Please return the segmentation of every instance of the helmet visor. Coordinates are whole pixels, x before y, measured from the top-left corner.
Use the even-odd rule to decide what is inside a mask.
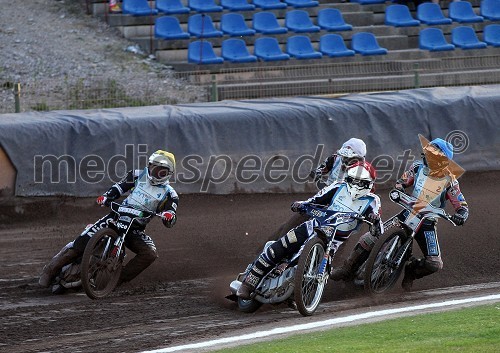
[[[360,188],[367,189],[371,189],[371,184],[372,182],[368,180],[357,179],[350,176],[347,176],[345,179],[347,183],[348,183],[354,186],[358,186]]]
[[[149,175],[154,179],[159,181],[163,181],[168,179],[168,177],[172,174],[169,168],[165,166],[161,166],[150,163],[148,166]]]

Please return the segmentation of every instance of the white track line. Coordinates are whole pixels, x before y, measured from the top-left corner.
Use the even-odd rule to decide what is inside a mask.
[[[225,344],[235,342],[239,342],[288,333],[326,327],[334,325],[377,317],[422,310],[434,308],[446,307],[485,301],[491,301],[500,300],[500,294],[486,296],[441,302],[436,303],[419,305],[400,308],[376,311],[353,315],[331,319],[286,327],[281,327],[270,330],[257,332],[249,334],[224,338],[197,343],[145,351],[142,353],[161,353],[200,349],[210,347],[221,344]]]

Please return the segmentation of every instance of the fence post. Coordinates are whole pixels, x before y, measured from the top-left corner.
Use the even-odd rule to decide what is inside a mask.
[[[20,106],[20,97],[21,87],[20,83],[16,83],[14,86],[14,91],[15,109],[15,113],[19,113],[21,111]]]
[[[419,64],[420,63],[416,62],[414,64],[414,84],[415,88],[420,88],[420,84],[419,69]]]
[[[217,85],[216,76],[214,73],[211,78],[211,101],[214,102],[218,101],[218,90]]]

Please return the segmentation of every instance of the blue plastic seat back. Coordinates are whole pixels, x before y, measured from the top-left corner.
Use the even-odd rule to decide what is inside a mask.
[[[421,30],[419,36],[419,44],[421,49],[438,50],[450,50],[454,49],[454,45],[447,42],[445,37],[441,29],[437,28],[426,28]]]
[[[189,44],[188,49],[188,62],[192,63],[201,64],[214,64],[223,62],[223,58],[217,56],[214,51],[211,43],[207,41],[194,41]]]
[[[284,0],[287,4],[296,8],[314,7],[319,5],[319,2],[314,0]]]
[[[453,23],[451,19],[445,17],[439,5],[435,3],[423,3],[417,6],[417,17],[420,21],[429,25],[449,24]]]
[[[418,26],[421,22],[413,18],[408,7],[409,6],[397,4],[392,4],[394,5],[390,5],[386,8],[385,15],[385,21],[386,25],[390,25],[398,27],[414,26]]]
[[[474,11],[471,4],[467,1],[454,1],[449,4],[449,16],[452,20],[463,23],[483,22],[484,18],[481,16],[477,16]]]
[[[165,16],[155,19],[155,25],[154,29],[155,33],[155,37],[159,38],[172,39],[185,39],[189,38],[189,34],[183,31],[177,18],[173,16]]]
[[[285,26],[289,29],[296,32],[319,32],[320,28],[314,25],[309,15],[306,11],[302,10],[293,10],[286,13],[285,22]]]
[[[260,8],[268,10],[269,9],[283,9],[287,7],[287,4],[283,3],[279,0],[254,0],[253,3],[256,6]]]
[[[188,0],[188,6],[193,10],[199,12],[219,12],[223,11],[223,7],[222,6],[218,6],[215,2],[215,0]]]
[[[488,19],[493,21],[497,21],[500,20],[500,0],[482,0],[480,6],[480,11],[481,15]]]
[[[338,9],[332,8],[326,8],[319,11],[318,14],[317,22],[320,27],[327,30],[352,30],[352,26],[346,23],[341,13]]]
[[[198,37],[220,37],[224,34],[216,29],[210,16],[205,14],[197,14],[195,15],[191,15],[188,20],[188,32],[192,35]]]
[[[158,10],[151,8],[147,0],[123,0],[122,6],[122,10],[123,14],[130,14],[135,16],[139,16],[154,15],[158,14]]]
[[[280,26],[276,17],[273,12],[256,12],[253,16],[253,28],[259,32],[266,33],[274,33],[272,34],[286,33],[288,30],[285,28]]]
[[[462,26],[452,29],[452,44],[464,49],[478,49],[487,47],[486,43],[479,41],[479,40],[473,28],[466,26]]]
[[[222,42],[222,57],[227,60],[234,62],[253,62],[257,61],[257,57],[250,54],[246,46],[245,42],[241,39],[227,39]]]
[[[364,55],[371,55],[386,54],[387,50],[379,45],[376,38],[372,33],[366,32],[360,32],[353,35],[351,43],[352,49]]]
[[[221,18],[221,27],[220,27],[223,32],[233,36],[255,35],[255,30],[248,28],[244,18],[241,14],[235,13],[226,13]]]
[[[500,24],[491,24],[484,27],[483,38],[483,40],[487,43],[496,47],[500,47]]]
[[[298,54],[306,54],[315,53],[315,51],[310,40],[308,36],[302,35],[295,35],[297,36],[292,36],[288,38],[287,43],[287,51],[288,53],[293,55]]]
[[[179,14],[188,13],[190,12],[190,8],[183,6],[182,2],[179,0],[156,0],[156,9],[167,14]]]
[[[246,0],[221,0],[220,4],[225,8],[230,10],[231,11],[251,11],[255,9],[255,5],[254,5],[250,3]]]
[[[342,52],[348,50],[342,36],[338,34],[325,34],[327,35],[323,35],[320,39],[320,49],[323,53]]]
[[[264,60],[285,60],[289,59],[289,55],[282,51],[276,38],[272,37],[260,37],[255,42],[255,47],[254,51],[255,55]]]

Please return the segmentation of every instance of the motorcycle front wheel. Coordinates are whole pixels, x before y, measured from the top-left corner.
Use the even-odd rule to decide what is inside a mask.
[[[406,243],[407,237],[406,233],[400,229],[382,235],[376,243],[369,256],[366,262],[364,289],[370,294],[380,294],[385,292],[392,288],[397,281],[404,267],[408,254],[402,254],[402,246]],[[397,258],[404,256],[402,260]]]
[[[93,235],[86,246],[82,259],[81,272],[82,285],[88,297],[92,299],[99,299],[108,296],[115,288],[118,282],[122,268],[123,257],[119,254],[116,256],[112,256],[111,253],[114,247],[114,241],[118,238],[118,234],[113,229],[105,228]]]
[[[295,286],[294,291],[294,298],[298,311],[304,316],[309,316],[313,314],[317,308],[322,298],[323,291],[327,280],[324,278],[319,279],[317,275],[325,253],[325,246],[322,240],[315,236],[305,244],[298,261],[294,282]]]

